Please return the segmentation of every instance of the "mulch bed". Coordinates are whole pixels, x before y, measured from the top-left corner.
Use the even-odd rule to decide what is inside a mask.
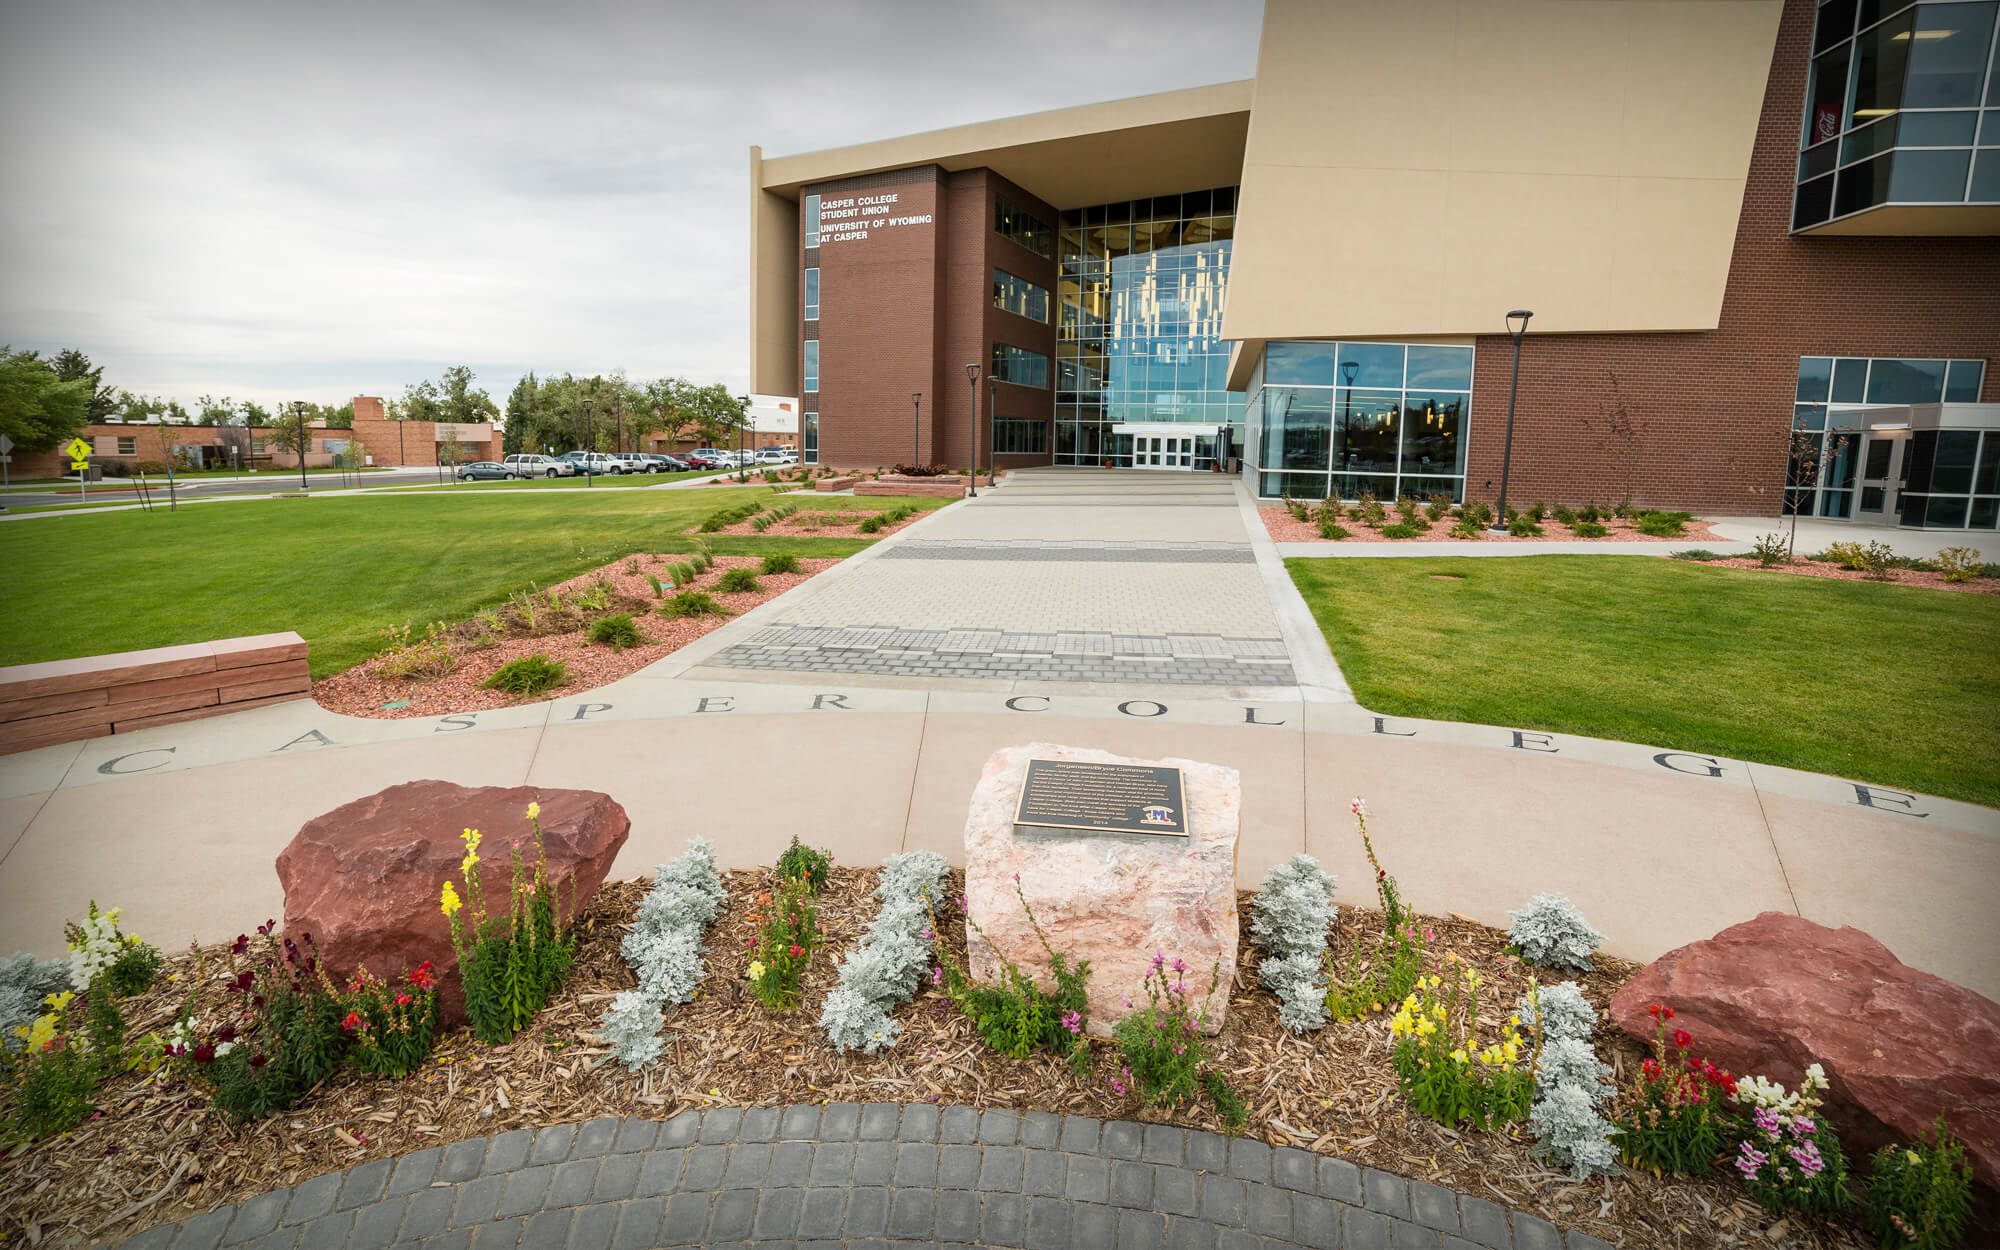
[[[1989,595],[2000,594],[2000,579],[1978,577],[1959,583],[1947,582],[1939,572],[1892,568],[1879,575],[1846,569],[1836,564],[1800,558],[1767,567],[1754,557],[1726,557],[1699,562],[1710,566],[1745,569],[1847,581],[1868,581],[1885,584]]]
[[[839,960],[874,917],[876,870],[836,869],[818,904],[823,943],[805,974],[802,1009],[788,1015],[766,1014],[746,992],[751,893],[769,883],[762,872],[728,873],[729,906],[708,937],[708,976],[699,999],[666,1015],[666,1057],[636,1074],[613,1064],[592,1031],[613,994],[634,984],[617,948],[648,881],[608,882],[577,920],[580,947],[572,975],[531,1027],[507,1046],[484,1047],[462,1029],[445,1037],[424,1072],[401,1081],[376,1080],[345,1067],[293,1110],[239,1128],[211,1109],[204,1091],[126,1073],[100,1089],[99,1114],[72,1134],[22,1148],[0,1161],[0,1236],[38,1243],[77,1234],[105,1242],[357,1163],[508,1130],[616,1114],[664,1119],[685,1108],[813,1102],[921,1101],[1222,1127],[1205,1104],[1166,1111],[1111,1092],[1112,1053],[1098,1041],[1093,1074],[1080,1080],[1052,1056],[1011,1061],[980,1044],[969,1022],[928,986],[896,1013],[906,1030],[897,1047],[876,1058],[834,1052],[816,1025]],[[1577,1183],[1533,1158],[1525,1125],[1501,1134],[1446,1128],[1404,1111],[1391,1064],[1387,1014],[1297,1037],[1278,1026],[1275,998],[1255,985],[1248,892],[1238,895],[1243,937],[1227,1025],[1214,1041],[1220,1067],[1250,1106],[1248,1133],[1276,1145],[1299,1145],[1488,1198],[1627,1247],[1663,1250],[1779,1241],[1804,1248],[1864,1245],[1848,1224],[1773,1220],[1721,1176],[1696,1181],[1634,1173]],[[1487,972],[1487,1003],[1510,1005],[1530,974],[1556,981],[1504,956],[1505,934],[1456,916],[1426,918],[1437,953],[1450,952]],[[133,1036],[170,1027],[185,990],[167,981],[124,1005]],[[1638,965],[1602,957],[1580,984],[1600,1010]],[[1343,907],[1335,954],[1380,939],[1381,915]],[[1634,1043],[1600,1032],[1600,1054],[1627,1075],[1643,1055]],[[948,946],[964,960],[964,927],[953,913],[940,919]],[[219,1007],[227,996],[218,978],[202,990],[203,1008]],[[184,981],[193,957],[183,951],[166,968]],[[208,949],[211,976],[223,965],[221,944]]]
[[[1519,537],[1486,533],[1481,539],[1456,539],[1449,532],[1459,518],[1449,517],[1434,521],[1420,515],[1420,522],[1427,526],[1426,532],[1403,540],[1387,538],[1357,520],[1343,519],[1341,523],[1351,536],[1343,540],[1320,539],[1316,523],[1296,520],[1284,507],[1259,507],[1268,535],[1276,542],[1296,543],[1313,542],[1370,543],[1408,541],[1454,542],[1466,544],[1536,542],[1653,542],[1686,545],[1704,540],[1727,541],[1714,533],[1707,522],[1696,520],[1685,522],[1683,535],[1665,539],[1641,533],[1632,522],[1613,517],[1602,520],[1608,532],[1600,538],[1578,536],[1571,528],[1549,516],[1540,523],[1543,533],[1540,537]],[[1388,523],[1401,522],[1401,515],[1392,509],[1388,513]]]
[[[814,508],[810,498],[787,499],[800,505],[800,511],[759,531],[753,525],[754,517],[705,534],[696,526],[683,533],[705,537],[712,534],[777,536],[846,537],[869,539],[885,537],[917,523],[931,515],[933,510],[925,509],[895,524],[886,524],[872,534],[863,534],[856,529],[865,518],[882,514],[890,509],[872,510],[859,509],[843,510]]]
[[[376,659],[312,684],[312,696],[323,708],[346,715],[379,719],[413,718],[499,708],[527,701],[481,686],[503,664],[539,652],[568,666],[569,680],[542,697],[548,699],[569,697],[629,675],[840,562],[833,558],[800,558],[800,574],[758,575],[761,591],[724,593],[714,589],[726,570],[737,567],[759,568],[759,557],[717,556],[713,567],[686,588],[708,592],[730,615],[666,619],[655,612],[661,600],[655,597],[646,575],[657,576],[672,591],[669,567],[685,555],[632,555],[534,594],[538,622],[531,628],[522,621],[514,604],[451,627],[450,646],[457,665],[446,675],[428,678],[399,677],[380,672],[385,661]],[[585,630],[599,616],[630,612],[646,643],[619,651],[589,641]],[[593,590],[600,581],[607,587],[608,607],[586,610],[573,606],[572,596]],[[548,607],[550,590],[564,598],[563,610]]]

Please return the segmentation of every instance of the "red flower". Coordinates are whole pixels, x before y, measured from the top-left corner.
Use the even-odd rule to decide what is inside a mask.
[[[268,1057],[261,1052],[252,1056],[248,1062],[251,1067],[258,1068],[265,1066],[268,1062]]]
[[[412,995],[405,993],[398,993],[395,997],[394,1002],[397,1007],[406,1006],[413,1001]]]
[[[240,934],[230,948],[232,955],[242,956],[248,949],[249,939],[247,934]]]
[[[1656,1020],[1661,1018],[1662,1008],[1660,1004],[1656,1003],[1649,1006],[1649,1015]]]
[[[411,984],[424,989],[432,988],[436,983],[437,979],[432,962],[427,960],[422,963],[410,973],[408,978]]]
[[[1672,1008],[1664,1008],[1664,1018],[1669,1020],[1673,1019],[1675,1014]]]
[[[213,1045],[203,1043],[195,1047],[192,1056],[194,1062],[204,1065],[214,1062],[215,1057],[215,1049]]]
[[[342,1022],[343,1029],[351,1031],[361,1027],[362,1021],[357,1012],[351,1011]]]
[[[218,1030],[215,1039],[217,1043],[232,1042],[236,1039],[237,1032],[233,1026],[225,1025]]]
[[[1684,1029],[1675,1029],[1673,1039],[1676,1047],[1685,1050],[1692,1044],[1692,1035]]]
[[[803,948],[796,944],[792,944],[789,949],[789,954],[795,958],[803,954]]]

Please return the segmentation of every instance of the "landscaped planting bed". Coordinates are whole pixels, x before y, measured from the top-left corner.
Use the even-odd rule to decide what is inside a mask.
[[[805,536],[850,536],[883,537],[914,525],[929,515],[929,511],[894,504],[878,509],[850,508],[828,508],[822,502],[807,498],[795,499],[782,498],[762,512],[705,533],[726,535]],[[704,534],[700,525],[685,531],[690,534]],[[874,528],[862,529],[874,517]]]
[[[1536,523],[1541,533],[1493,534],[1484,527],[1491,524],[1490,516],[1474,538],[1461,529],[1454,533],[1463,518],[1454,512],[1433,519],[1427,511],[1419,513],[1411,533],[1385,533],[1354,515],[1356,508],[1347,508],[1336,523],[1346,534],[1338,540],[1322,536],[1319,514],[1322,504],[1308,507],[1309,519],[1301,519],[1284,506],[1261,505],[1258,512],[1272,540],[1285,543],[1426,541],[1437,542],[1686,542],[1690,540],[1722,541],[1703,520],[1687,519],[1676,534],[1648,534],[1632,518],[1603,513],[1597,523],[1605,532],[1578,532],[1577,525],[1587,522],[1564,523],[1549,511]],[[1392,506],[1386,509],[1383,529],[1405,520]]]
[[[1872,581],[1878,583],[1984,594],[2000,594],[2000,564],[1982,562],[1978,549],[1960,546],[1941,549],[1936,557],[1924,559],[1897,556],[1888,543],[1836,543],[1826,550],[1809,556],[1789,554],[1791,545],[1785,533],[1773,533],[1757,539],[1757,555],[1728,557],[1698,548],[1672,552],[1676,558],[1725,567],[1750,569],[1845,581]]]
[[[650,554],[630,556],[543,590],[519,593],[504,606],[423,636],[415,630],[391,640],[392,652],[313,684],[313,698],[328,710],[354,716],[385,719],[421,717],[510,706],[528,700],[485,684],[504,666],[539,654],[564,667],[562,682],[539,693],[539,697],[556,698],[577,694],[629,675],[839,562],[834,559],[798,559],[798,572],[764,573],[761,557],[714,556],[714,567],[677,586],[674,571],[688,556]],[[640,641],[617,647],[590,639],[590,627],[602,618],[629,614]],[[683,590],[708,595],[721,613],[684,616],[663,616],[661,609]],[[723,582],[735,568],[753,572],[757,590],[723,590]],[[398,668],[421,669],[409,676],[395,675]]]
[[[988,1044],[950,998],[953,973],[967,962],[960,873],[947,874],[931,912],[940,939],[910,1001],[889,1004],[902,1035],[879,1053],[833,1047],[820,1021],[823,1004],[877,914],[880,871],[821,865],[817,892],[768,869],[725,874],[726,899],[712,923],[695,916],[704,970],[688,1003],[664,1008],[661,1053],[628,1071],[597,1032],[614,997],[635,987],[628,943],[648,881],[607,882],[573,920],[574,960],[544,1006],[505,1044],[482,1044],[465,1028],[446,1033],[410,1076],[385,1080],[344,1062],[294,1104],[238,1123],[215,1110],[206,1084],[184,1063],[112,1073],[95,1089],[96,1112],[70,1132],[22,1145],[0,1160],[0,1233],[56,1244],[73,1231],[107,1241],[340,1168],[511,1129],[621,1115],[664,1119],[686,1107],[917,1101],[1138,1119],[1218,1130],[1228,1127],[1208,1098],[1148,1107],[1113,1043],[1074,1029],[1075,1063],[1043,1047],[1010,1059]],[[1629,1247],[1703,1247],[1779,1241],[1808,1248],[1863,1245],[1848,1216],[1778,1219],[1759,1208],[1722,1167],[1696,1179],[1629,1169],[1580,1181],[1531,1154],[1534,1138],[1520,1121],[1492,1130],[1438,1124],[1411,1110],[1394,1064],[1396,1003],[1361,1008],[1358,1018],[1297,1035],[1280,1024],[1278,998],[1260,984],[1252,894],[1240,893],[1241,953],[1228,978],[1230,1011],[1221,1035],[1206,1041],[1208,1070],[1242,1099],[1242,1132],[1272,1144],[1303,1147],[1451,1187]],[[1599,1013],[1637,966],[1599,956],[1594,970],[1563,974],[1535,968],[1507,952],[1509,935],[1459,917],[1406,914],[1427,951],[1425,968],[1445,977],[1481,976],[1482,1034],[1503,1030],[1509,1005],[1526,986],[1573,979]],[[150,990],[121,1000],[129,1038],[173,1029],[197,961],[174,955]],[[194,1015],[210,1031],[243,1000],[230,983],[228,946],[208,947]],[[1383,949],[1384,912],[1340,908],[1330,938],[1334,968],[1346,968],[1351,951]],[[1629,1092],[1646,1053],[1601,1023],[1593,1044]],[[781,982],[763,961],[792,938],[805,937]],[[804,931],[791,921],[772,928],[787,905],[813,909]]]

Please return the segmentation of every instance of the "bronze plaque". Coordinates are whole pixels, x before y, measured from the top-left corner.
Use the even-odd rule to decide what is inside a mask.
[[[1028,762],[1016,818],[1017,831],[1074,830],[1111,834],[1146,835],[1184,839],[1188,836],[1182,772],[1172,767],[1032,759]]]

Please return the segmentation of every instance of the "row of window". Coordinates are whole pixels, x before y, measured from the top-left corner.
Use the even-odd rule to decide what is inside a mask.
[[[1038,389],[1046,389],[1049,385],[1049,356],[1008,344],[996,342],[993,346],[991,377],[997,380]]]
[[[1038,419],[1001,417],[993,422],[993,450],[999,454],[1042,454],[1048,451],[1048,422]]]
[[[1045,259],[1054,259],[1054,234],[1050,225],[1004,196],[995,196],[995,228],[996,232]]]
[[[996,308],[1046,324],[1050,314],[1050,294],[1048,290],[1025,279],[996,268],[993,272],[993,303]]]
[[[1795,402],[1802,405],[1841,404],[1880,404],[1895,405],[1979,402],[1985,362],[1976,359],[1872,358],[1822,357],[1801,357]]]

